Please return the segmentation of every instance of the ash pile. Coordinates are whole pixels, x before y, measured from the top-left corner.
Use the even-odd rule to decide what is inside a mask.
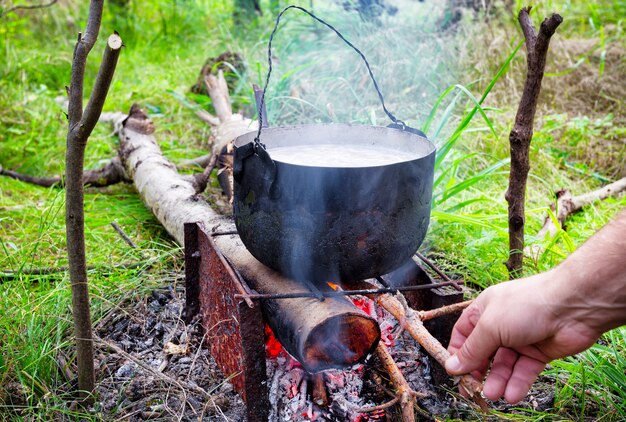
[[[307,373],[300,364],[285,351],[275,338],[269,327],[266,327],[267,377],[269,387],[270,421],[347,421],[358,422],[379,420],[383,421],[400,419],[396,396],[388,374],[374,353],[363,363],[346,370],[333,369],[313,374]],[[351,298],[355,305],[377,320],[381,330],[381,342],[385,345],[410,386],[415,391],[425,395],[417,400],[419,408],[414,410],[422,416],[421,420],[435,420],[432,415],[449,414],[450,404],[435,391],[429,358],[416,341],[402,329],[395,318],[368,298],[355,296]]]

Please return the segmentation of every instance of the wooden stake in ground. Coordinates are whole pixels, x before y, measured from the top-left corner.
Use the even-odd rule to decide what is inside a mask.
[[[123,42],[117,33],[109,37],[99,71],[88,103],[83,113],[83,84],[87,58],[98,36],[102,16],[103,0],[91,0],[86,30],[84,34],[79,34],[74,53],[72,65],[71,84],[68,89],[69,101],[68,115],[69,123],[66,157],[66,235],[70,278],[72,293],[72,307],[77,349],[78,385],[81,396],[89,402],[95,385],[95,376],[93,354],[93,345],[88,288],[84,233],[84,193],[83,182],[84,152],[89,137],[99,118],[115,69]]]
[[[505,197],[508,203],[509,247],[509,258],[506,264],[511,279],[519,277],[521,273],[523,262],[525,211],[525,195],[527,179],[530,167],[529,160],[529,149],[533,131],[533,122],[542,81],[550,39],[563,19],[560,15],[554,14],[543,21],[537,34],[529,15],[531,7],[521,9],[518,18],[525,37],[527,52],[527,74],[523,92],[517,112],[514,126],[509,136],[511,160],[511,166],[509,184]]]

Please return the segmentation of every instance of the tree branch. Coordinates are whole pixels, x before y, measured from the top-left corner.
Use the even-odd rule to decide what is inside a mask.
[[[31,10],[45,8],[50,7],[57,3],[59,1],[57,0],[52,0],[48,3],[33,5],[21,5],[13,6],[2,13],[0,13],[0,16],[5,15],[9,13],[14,12],[17,10]]]
[[[527,58],[527,73],[523,92],[517,112],[514,125],[509,136],[511,160],[511,165],[508,188],[505,195],[508,205],[509,247],[509,257],[506,264],[511,279],[520,277],[523,266],[525,212],[525,194],[528,174],[530,169],[529,150],[533,132],[533,123],[542,82],[550,39],[558,26],[563,21],[561,16],[554,14],[543,22],[537,36],[529,15],[530,7],[521,9],[518,19],[526,38]]]
[[[526,42],[526,46],[529,57],[534,53],[535,44],[536,40],[536,31],[530,17],[530,12],[533,6],[529,6],[521,9],[518,15],[518,20],[522,29]]]
[[[127,178],[119,157],[115,157],[105,165],[98,169],[90,170],[83,172],[83,180],[84,186],[97,187],[104,187],[116,184],[122,182],[130,182],[130,179]],[[31,176],[10,170],[4,168],[0,165],[0,174],[11,178],[47,188],[54,186],[60,187],[64,187],[65,184],[62,176],[42,177]]]
[[[574,197],[568,189],[562,189],[556,192],[557,203],[550,206],[553,212],[556,212],[557,221],[560,227],[564,227],[566,219],[572,214],[576,212],[585,206],[597,201],[603,200],[609,197],[615,197],[626,191],[626,177],[614,182],[591,192]],[[558,228],[550,216],[545,216],[543,228],[538,232],[537,237],[543,239],[548,232],[552,238],[557,233]],[[539,252],[541,251],[533,248],[532,252]]]
[[[97,39],[102,18],[103,0],[91,0],[86,30],[84,36],[79,33],[73,56],[71,82],[69,89],[69,97],[68,114],[70,129],[71,130],[79,123],[82,117],[83,109],[83,97],[84,75],[87,58]]]
[[[99,117],[110,85],[122,44],[121,38],[116,34],[110,35],[88,104],[84,114],[82,108],[84,75],[87,57],[98,36],[102,16],[103,0],[91,0],[85,37],[79,36],[74,52],[68,109],[69,125],[67,139],[66,162],[66,237],[70,280],[72,292],[72,309],[77,350],[78,386],[80,393],[86,404],[93,402],[92,394],[95,387],[95,373],[93,353],[93,345],[85,248],[84,221],[84,197],[83,176],[85,148],[89,137]]]
[[[79,125],[74,130],[80,132],[75,135],[80,139],[84,139],[85,143],[97,123],[107,96],[108,92],[123,44],[121,37],[116,33],[109,36],[100,67],[94,85],[92,92]]]
[[[472,300],[465,301],[446,306],[444,306],[434,309],[426,311],[419,311],[418,314],[420,320],[425,321],[452,314],[461,312],[471,304],[474,301]]]

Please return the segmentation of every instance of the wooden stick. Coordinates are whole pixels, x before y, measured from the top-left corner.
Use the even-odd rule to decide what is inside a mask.
[[[416,403],[416,397],[413,391],[408,384],[402,373],[393,359],[386,346],[381,341],[377,347],[377,355],[386,370],[389,374],[399,400],[402,411],[402,420],[405,422],[415,421],[414,407]]]
[[[362,408],[355,410],[359,413],[371,413],[376,411],[388,409],[390,407],[396,404],[401,399],[397,396],[392,399],[380,405]]]
[[[418,316],[421,321],[425,321],[437,318],[443,316],[461,312],[473,302],[473,300],[466,300],[468,301],[461,302],[446,306],[441,307],[427,311],[418,311]]]
[[[99,169],[84,171],[82,179],[84,186],[97,187],[104,187],[119,183],[128,181],[120,161],[118,157],[114,157],[109,163]],[[0,164],[0,174],[11,178],[39,186],[48,188],[53,186],[64,187],[65,182],[62,176],[42,177],[31,176],[3,168]]]
[[[14,12],[17,10],[33,10],[38,9],[47,8],[52,6],[58,2],[58,0],[51,0],[50,2],[46,3],[31,5],[20,5],[14,6],[4,11],[4,12],[0,11],[0,17],[9,13]]]
[[[531,8],[527,7],[520,10],[518,18],[526,40],[527,56],[527,74],[523,92],[517,112],[514,126],[509,135],[511,160],[509,183],[505,196],[508,203],[509,246],[509,258],[506,263],[510,279],[520,277],[523,265],[524,234],[525,216],[525,194],[528,174],[530,169],[529,156],[529,150],[533,132],[533,123],[542,81],[550,39],[563,19],[560,15],[555,14],[544,20],[537,35],[529,15]]]
[[[232,110],[230,102],[230,97],[228,93],[228,89],[224,78],[223,71],[219,70],[217,78],[215,75],[209,74],[205,77],[205,83],[210,96],[218,119],[222,122],[228,121],[232,115]]]
[[[120,236],[131,248],[135,249],[138,247],[123,230],[116,222],[111,222],[110,224]]]
[[[399,293],[394,296],[390,294],[378,296],[374,300],[397,319],[402,327],[442,366],[445,366],[445,362],[450,356],[449,352],[443,347],[439,341],[432,336],[424,326],[417,312],[411,309],[402,295]],[[487,405],[481,395],[482,385],[470,375],[464,375],[460,377],[460,386],[485,412]]]
[[[210,153],[192,159],[184,160],[176,164],[176,168],[179,170],[194,168],[206,168],[211,161],[214,154]]]

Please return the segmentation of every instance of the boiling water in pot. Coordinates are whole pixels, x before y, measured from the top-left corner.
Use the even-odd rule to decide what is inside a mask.
[[[350,145],[319,144],[315,145],[304,145],[269,148],[268,153],[273,160],[295,165],[319,167],[347,167],[352,168],[382,166],[414,160],[419,157],[414,154],[394,149],[370,145]]]

